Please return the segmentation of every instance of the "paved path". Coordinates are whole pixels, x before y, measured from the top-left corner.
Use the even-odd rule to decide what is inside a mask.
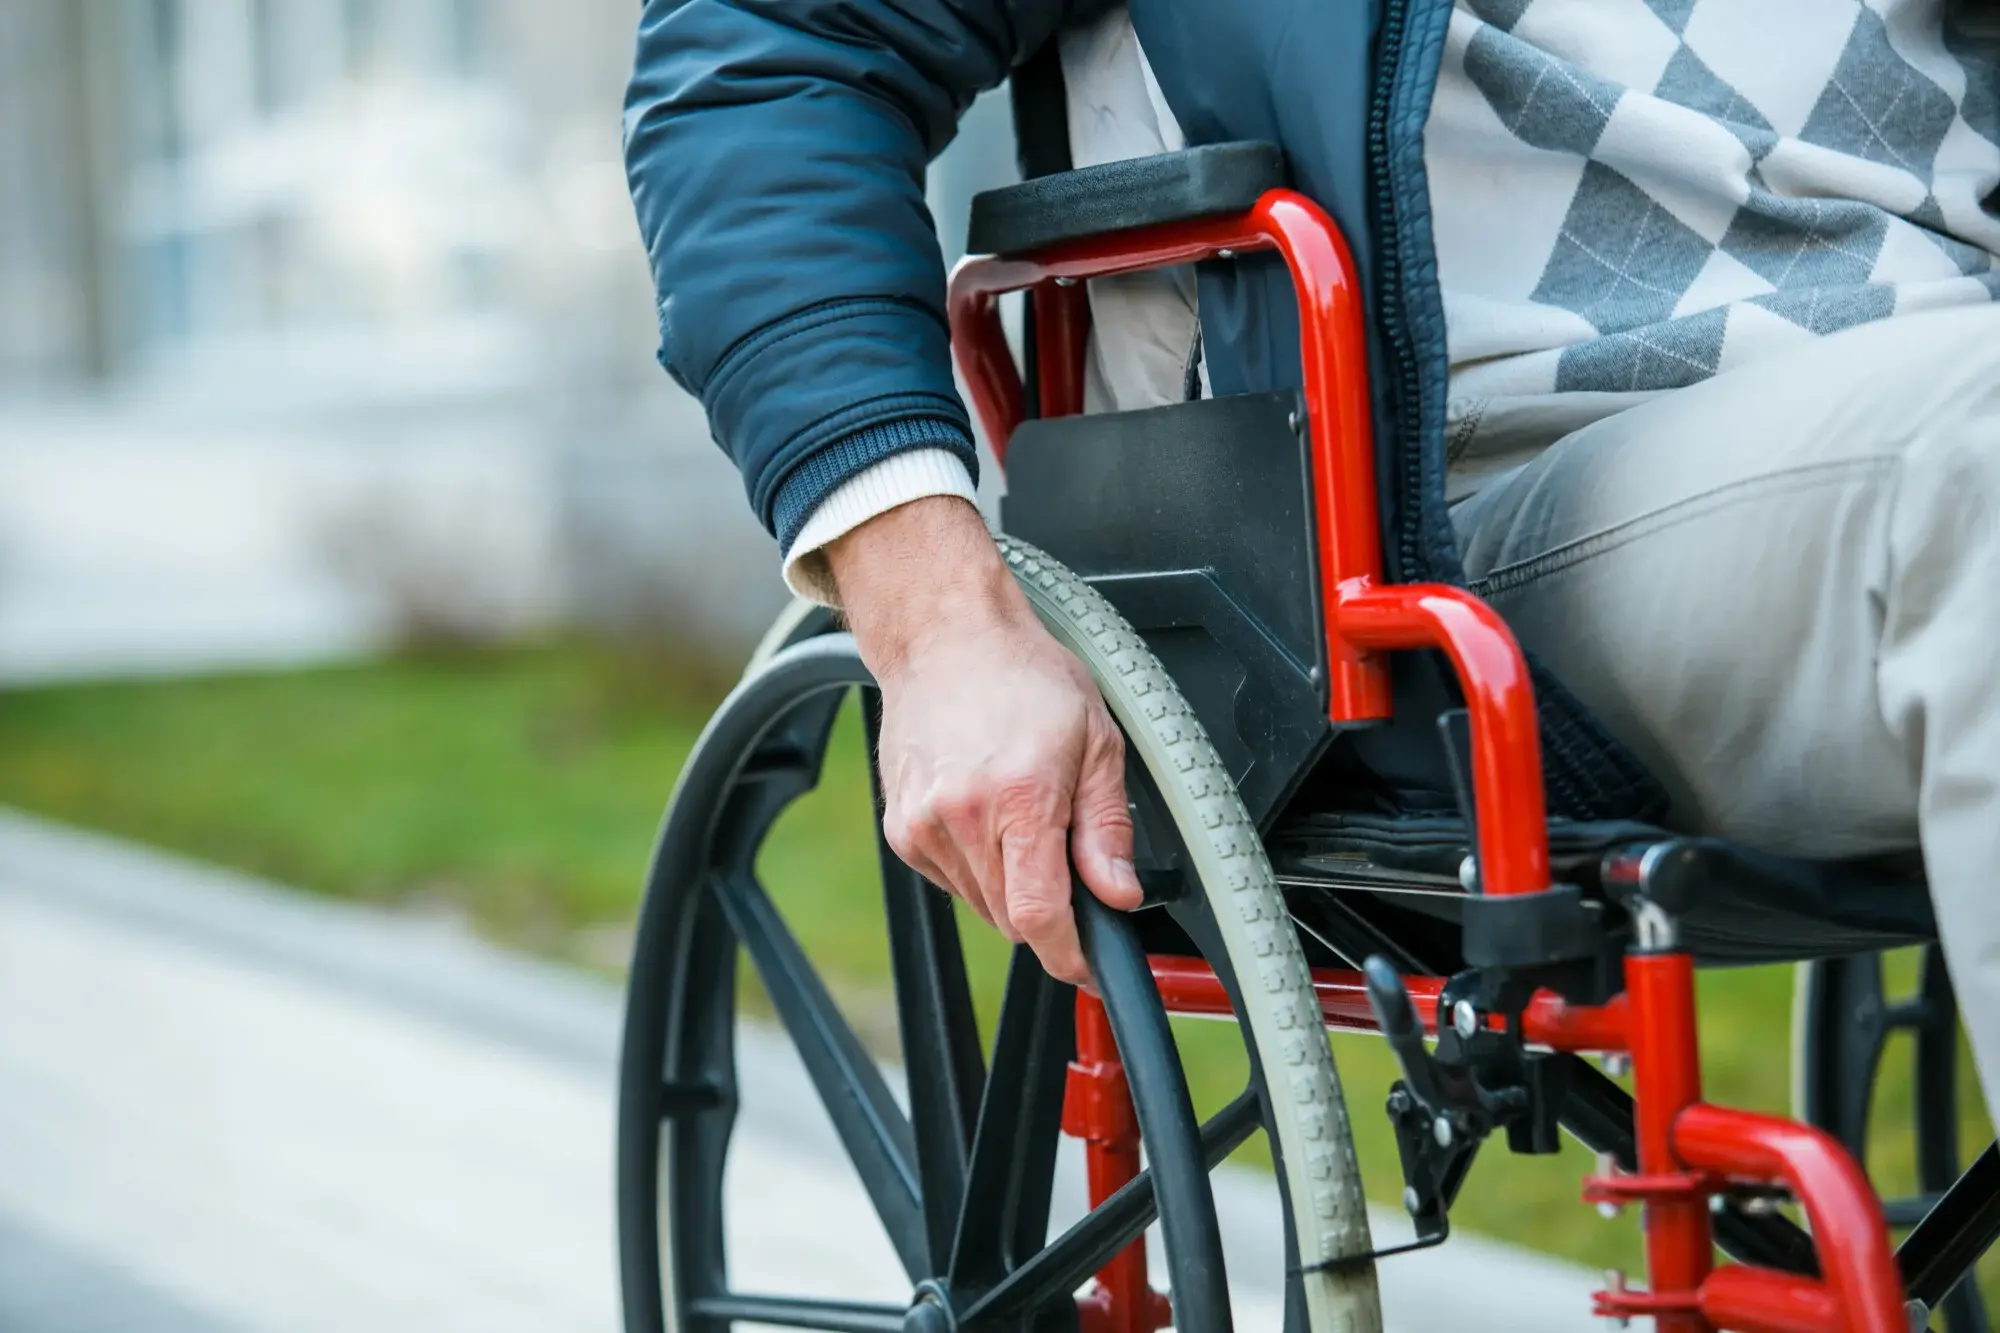
[[[611,1063],[617,1032],[616,994],[587,979],[494,950],[432,925],[291,895],[232,876],[0,811],[0,1328],[10,1333],[316,1333],[553,1330],[612,1333],[617,1324],[610,1186]],[[732,1261],[746,1286],[871,1297],[893,1292],[897,1266],[873,1224],[844,1225],[866,1208],[796,1067],[768,1034],[745,1033],[745,1114],[731,1159],[734,1198],[786,1198],[757,1231],[731,1234]],[[1402,1332],[1477,1326],[1488,1333],[1582,1333],[1591,1276],[1508,1247],[1467,1238],[1385,1269],[1390,1324]],[[1275,1211],[1268,1183],[1230,1174],[1220,1188],[1241,1330],[1275,1329],[1278,1321]],[[1081,1206],[1074,1160],[1066,1164],[1060,1212]]]

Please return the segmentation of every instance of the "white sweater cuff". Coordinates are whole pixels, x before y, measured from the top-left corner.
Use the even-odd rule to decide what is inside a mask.
[[[795,539],[784,565],[784,579],[794,594],[830,606],[840,605],[824,547],[866,521],[911,501],[938,495],[954,495],[978,503],[972,477],[960,458],[945,448],[924,448],[891,455],[842,482],[817,505]]]

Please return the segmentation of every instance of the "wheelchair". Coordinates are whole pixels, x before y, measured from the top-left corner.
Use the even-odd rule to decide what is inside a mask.
[[[686,762],[655,851],[631,964],[618,1103],[618,1223],[625,1323],[630,1333],[716,1333],[739,1326],[892,1331],[1229,1329],[1232,1319],[1210,1170],[1255,1132],[1267,1136],[1285,1219],[1287,1330],[1380,1330],[1375,1247],[1327,1029],[1380,1034],[1402,1070],[1386,1098],[1417,1247],[1439,1243],[1475,1153],[1496,1137],[1513,1153],[1553,1153],[1567,1133],[1599,1155],[1584,1201],[1643,1210],[1646,1283],[1597,1291],[1596,1314],[1672,1330],[1888,1333],[1987,1326],[1970,1269],[2000,1233],[2000,1154],[1991,1146],[1963,1168],[1953,1115],[1957,1020],[1922,886],[1895,866],[1798,862],[1630,821],[1548,819],[1534,688],[1525,658],[1500,617],[1460,587],[1385,582],[1362,295],[1342,234],[1319,207],[1286,187],[1282,157],[1271,145],[1226,144],[1044,177],[981,196],[948,299],[955,357],[1008,481],[1001,545],[1046,626],[1088,665],[1125,733],[1144,907],[1126,916],[1076,896],[1096,995],[1057,984],[1017,947],[990,1044],[982,1040],[951,900],[876,844],[907,1096],[896,1096],[757,874],[759,849],[780,812],[819,782],[837,711],[858,694],[871,752],[880,705],[853,645],[829,613],[799,606],[776,626]],[[757,1294],[731,1285],[724,1176],[739,1099],[737,982],[742,961],[754,970],[908,1279],[909,1299],[892,1303]],[[1281,258],[1299,302],[1303,389],[1084,416],[1085,279],[1263,253]],[[1697,965],[1800,963],[1796,1121],[1703,1101],[1694,984]],[[1424,652],[1448,663],[1457,689],[1431,717],[1454,781],[1449,809],[1389,810],[1330,759],[1336,740],[1392,719],[1391,655]],[[1860,1166],[1884,1043],[1905,1028],[1917,1034],[1920,1196],[1883,1203]],[[1243,1035],[1249,1086],[1205,1122],[1196,1119],[1168,1015],[1233,1019]],[[1052,1236],[1051,1185],[1063,1137],[1081,1140],[1089,1209]],[[1930,944],[1917,997],[1891,1004],[1882,983],[1881,951]],[[1028,292],[1027,386],[1002,334],[997,298]],[[1157,1220],[1172,1300],[1152,1288],[1143,1233]],[[1587,1057],[1629,1068],[1632,1091]]]

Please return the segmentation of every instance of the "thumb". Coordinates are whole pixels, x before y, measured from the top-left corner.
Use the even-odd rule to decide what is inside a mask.
[[[1100,734],[1109,738],[1087,746],[1075,792],[1071,820],[1071,850],[1077,871],[1088,888],[1107,906],[1128,911],[1138,907],[1144,895],[1133,865],[1133,825],[1125,794],[1122,738],[1106,718]]]

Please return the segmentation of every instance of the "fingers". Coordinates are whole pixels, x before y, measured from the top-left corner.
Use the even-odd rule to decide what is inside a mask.
[[[1089,890],[1108,906],[1127,911],[1138,908],[1144,895],[1133,865],[1133,826],[1125,791],[1122,737],[1108,717],[1104,717],[1086,751],[1077,784],[1071,818],[1070,844],[1078,872]]]
[[[1000,830],[1000,847],[1006,884],[1007,918],[1054,978],[1075,985],[1088,984],[1091,976],[1080,945],[1074,913],[1065,828],[1059,819],[1043,818],[1016,820]]]
[[[1031,619],[994,626],[977,621],[929,639],[922,661],[906,656],[882,678],[883,713],[877,757],[888,806],[885,828],[897,854],[1015,942],[1027,942],[1053,977],[1078,985],[1090,981],[1073,911],[1076,880],[1112,908],[1134,909],[1143,897],[1133,866],[1133,829],[1124,794],[1122,740],[1086,670]]]
[[[963,897],[955,886],[952,878],[927,857],[920,855],[906,855],[898,853],[899,858],[912,870],[930,884],[953,897]],[[983,904],[973,904],[973,911],[983,914]]]
[[[941,783],[928,794],[925,806],[947,848],[938,857],[953,863],[957,892],[1011,943],[1020,943],[1023,937],[1010,921],[1004,872],[993,817],[997,799],[984,776],[970,772],[957,780]]]
[[[1107,713],[1080,719],[1081,743],[1062,761],[1059,746],[1004,779],[990,769],[966,771],[958,780],[933,780],[922,794],[903,802],[911,812],[890,843],[904,859],[960,899],[1012,942],[1030,944],[1052,977],[1086,987],[1091,981],[1074,919],[1072,863],[1088,888],[1109,906],[1125,911],[1138,907],[1143,894],[1132,864],[1133,826],[1124,791],[1123,741]]]
[[[978,878],[971,871],[959,845],[937,813],[925,808],[913,816],[906,816],[893,806],[884,821],[885,836],[897,857],[931,883],[963,902],[980,918],[1018,942],[1005,925],[1004,902],[997,900],[1000,888],[996,874],[992,903]]]

